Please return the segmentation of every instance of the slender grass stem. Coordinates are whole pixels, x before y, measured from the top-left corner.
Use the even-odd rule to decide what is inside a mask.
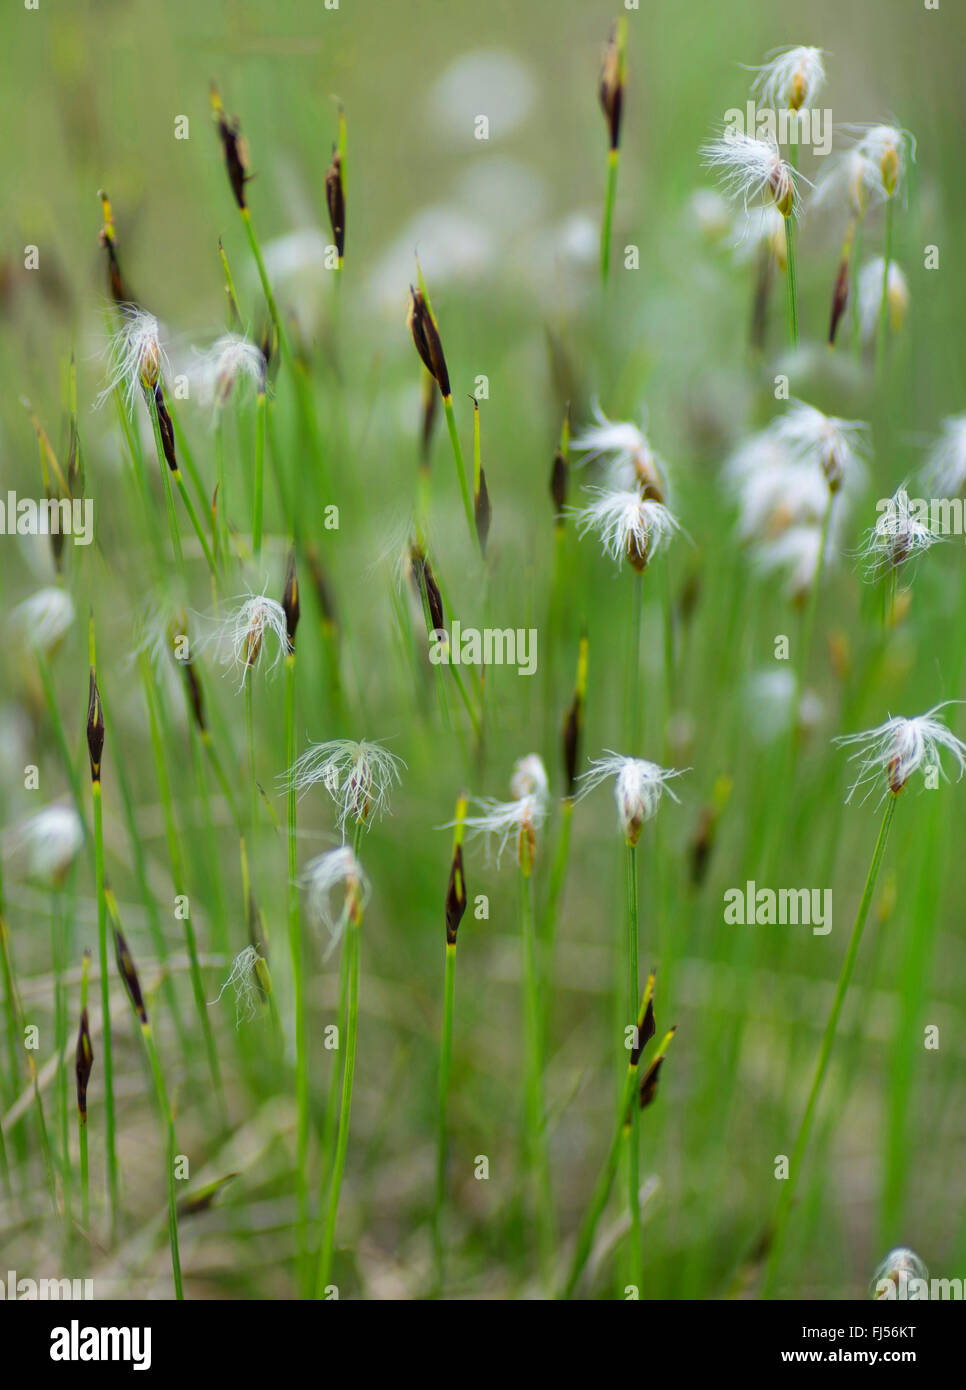
[[[456,941],[445,943],[444,1001],[438,1091],[438,1125],[434,1230],[435,1280],[437,1293],[442,1291],[444,1284],[444,1257],[443,1222],[446,1188],[447,1118],[449,1082],[451,1067],[455,985]]]
[[[628,1018],[633,1019],[639,1002],[639,928],[637,850],[636,845],[626,844],[625,849],[626,879],[625,883],[626,901],[628,957],[628,995],[629,999]],[[640,1286],[642,1251],[642,1235],[640,1202],[639,1111],[636,1104],[631,1106],[630,1123],[628,1130],[628,1165],[630,1229],[629,1239],[631,1260],[630,1265],[632,1280]]]
[[[890,268],[892,257],[894,222],[894,196],[890,196],[886,201],[885,222],[885,240],[883,274],[876,354],[876,375],[881,379],[885,368],[889,331],[888,290]]]
[[[793,1149],[788,1176],[783,1185],[772,1228],[770,1245],[761,1296],[766,1297],[773,1287],[779,1269],[789,1215],[809,1140],[818,1100],[830,1058],[840,1014],[850,983],[895,811],[896,795],[889,792],[874,851],[823,1037],[805,1110]]]
[[[307,1170],[309,1131],[309,1102],[303,952],[298,882],[297,825],[297,793],[294,779],[289,778],[287,796],[288,906],[289,945],[292,961],[295,1020],[297,1136],[296,1173],[300,1283],[306,1292],[309,1278],[308,1261],[308,1227],[309,1219]],[[287,768],[295,763],[295,654],[291,651],[286,658],[285,725]]]
[[[552,1197],[547,1149],[543,1079],[542,1019],[537,972],[532,902],[532,879],[530,873],[521,867],[520,880],[520,898],[526,1062],[525,1101],[525,1152],[532,1185],[537,1232],[539,1265],[542,1281],[550,1281],[554,1242]]]
[[[786,280],[788,317],[790,342],[793,347],[798,346],[799,337],[797,283],[794,218],[790,215],[784,218],[786,253]]]
[[[316,1298],[324,1297],[330,1282],[338,1211],[348,1143],[357,1043],[359,993],[361,904],[357,894],[350,888],[355,896],[350,908],[345,949],[348,953],[345,1053],[338,1132],[316,1280]],[[361,821],[356,825],[355,848],[357,853],[362,827]]]
[[[87,1233],[90,1229],[89,1170],[87,1115],[86,1110],[78,1112],[79,1174],[81,1201],[81,1219],[83,1230]],[[87,1008],[90,960],[90,953],[86,950],[83,956],[80,991],[80,1007],[81,1017],[85,1015]]]
[[[262,540],[262,523],[264,480],[264,463],[266,420],[266,395],[264,391],[259,391],[256,397],[253,507],[252,543],[253,555],[256,562],[260,559]]]
[[[175,1297],[180,1301],[184,1299],[179,1243],[177,1208],[174,1173],[177,1150],[174,1123],[159,1058],[150,1025],[142,1022],[141,1030],[150,1063],[158,1105],[166,1137],[166,1168],[168,1229]]]
[[[608,152],[607,172],[600,241],[600,263],[602,284],[606,284],[609,272],[613,217],[615,203],[620,156],[619,148],[611,148]]]
[[[104,1059],[105,1120],[106,1132],[105,1138],[110,1239],[112,1244],[116,1235],[119,1203],[119,1186],[116,1144],[112,1038],[107,943],[107,911],[105,889],[103,821],[101,782],[99,778],[92,782],[98,934],[98,954],[102,1023],[102,1043]]]
[[[462,500],[467,523],[475,553],[482,559],[473,510],[456,422],[452,395],[443,397],[443,406]]]

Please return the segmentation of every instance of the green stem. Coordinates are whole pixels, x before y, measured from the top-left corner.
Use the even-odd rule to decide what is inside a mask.
[[[149,1023],[142,1023],[141,1031],[149,1057],[160,1112],[166,1135],[166,1153],[168,1216],[168,1226],[173,1278],[176,1299],[180,1301],[184,1299],[179,1247],[174,1169],[176,1157],[176,1144],[174,1124],[158,1055]]]
[[[477,535],[474,515],[455,418],[452,395],[443,397],[444,411],[467,523],[475,553],[480,556],[479,539]]]
[[[292,959],[295,1023],[297,1132],[296,1175],[298,1221],[298,1250],[301,1284],[305,1289],[309,1276],[308,1265],[308,1190],[307,1175],[309,1124],[309,1095],[306,1038],[305,1001],[298,879],[298,862],[296,832],[297,793],[294,780],[289,779],[287,798],[288,894],[288,918],[290,951]],[[295,761],[295,654],[291,651],[286,658],[286,695],[285,702],[286,766],[292,767]]]
[[[445,948],[444,1005],[438,1089],[438,1128],[434,1238],[436,1270],[436,1292],[441,1293],[444,1281],[444,1247],[442,1227],[446,1188],[447,1108],[451,1063],[455,986],[456,942],[447,942]]]
[[[607,175],[600,244],[600,263],[602,284],[606,284],[609,270],[613,215],[615,202],[620,153],[618,148],[611,148],[608,153]]]
[[[110,1240],[113,1244],[117,1227],[119,1196],[118,1172],[116,1151],[113,1067],[107,941],[107,915],[105,889],[103,823],[101,783],[99,779],[92,782],[98,929],[98,960],[99,964],[104,1066],[107,1177],[108,1185]]]
[[[254,467],[253,521],[252,536],[253,555],[256,563],[260,557],[262,538],[262,525],[264,478],[264,462],[266,419],[266,393],[260,390],[256,398],[256,421]]]
[[[838,1021],[851,979],[895,810],[896,795],[890,791],[860,903],[823,1037],[810,1092],[791,1158],[788,1176],[783,1185],[775,1216],[761,1296],[766,1297],[773,1285],[779,1267],[790,1210],[810,1136],[817,1103],[830,1058]]]
[[[627,918],[629,1019],[634,1019],[639,1001],[639,927],[637,853],[636,846],[628,843],[625,854],[626,876],[626,904]],[[632,1104],[628,1137],[629,1149],[628,1163],[631,1270],[632,1282],[640,1283],[642,1252],[642,1239],[640,1195],[639,1146],[639,1108]]]
[[[876,347],[876,375],[881,378],[885,364],[889,326],[888,303],[888,290],[890,266],[892,258],[894,197],[889,197],[886,202],[885,225],[885,242],[883,275],[879,321],[879,329]]]
[[[545,1282],[550,1280],[553,1249],[553,1215],[549,1167],[547,1156],[543,1085],[542,1052],[542,1019],[537,976],[532,901],[532,881],[529,873],[521,872],[520,883],[526,1061],[526,1156],[534,1191],[540,1273]]]
[[[786,248],[786,275],[787,297],[790,340],[792,346],[796,348],[799,338],[795,248],[794,219],[791,215],[784,217]]]

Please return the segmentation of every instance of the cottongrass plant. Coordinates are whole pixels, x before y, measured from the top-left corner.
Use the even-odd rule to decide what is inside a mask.
[[[704,164],[718,176],[726,193],[746,209],[759,202],[775,207],[783,219],[786,245],[786,275],[790,340],[794,348],[798,342],[798,318],[794,223],[800,198],[798,187],[800,176],[795,168],[783,158],[774,138],[752,135],[726,127],[716,138],[702,146],[701,153]]]
[[[540,1277],[545,1284],[550,1281],[554,1244],[554,1220],[547,1142],[543,1066],[543,1019],[540,1004],[533,912],[532,878],[537,852],[537,835],[548,815],[548,779],[540,756],[531,753],[514,764],[510,787],[511,801],[479,800],[480,814],[465,817],[466,830],[472,837],[483,837],[488,852],[493,841],[497,840],[497,865],[510,840],[514,840],[519,871],[519,886],[526,1065],[524,1157],[532,1186],[531,1197],[536,1218]]]
[[[946,776],[941,759],[943,750],[951,756],[959,781],[966,772],[966,747],[937,716],[952,702],[946,700],[917,718],[894,717],[872,730],[836,738],[837,745],[856,748],[851,758],[858,763],[855,779],[845,800],[849,803],[859,791],[863,801],[880,789],[879,803],[886,802],[874,851],[820,1047],[810,1091],[770,1231],[762,1294],[764,1298],[771,1292],[780,1267],[788,1220],[806,1154],[820,1094],[833,1047],[837,1026],[852,976],[896,808],[898,796],[917,773],[922,772],[926,786],[935,789]]]
[[[894,223],[894,209],[897,198],[904,195],[909,162],[915,158],[915,139],[907,132],[890,124],[867,126],[858,142],[859,153],[867,160],[876,180],[874,185],[876,196],[885,202],[885,239],[880,296],[880,307],[876,359],[877,374],[881,376],[884,366],[890,323],[890,271],[893,255]]]
[[[78,1117],[79,1174],[81,1198],[81,1225],[85,1234],[90,1232],[89,1172],[87,1117],[87,1092],[94,1061],[94,1054],[91,1040],[87,1007],[90,955],[90,950],[85,950],[82,960],[80,991],[80,1018],[75,1056],[76,1089]]]
[[[605,782],[613,780],[619,825],[625,844],[625,925],[627,960],[627,1011],[624,1018],[634,1019],[640,996],[639,973],[639,903],[637,847],[644,824],[656,816],[665,793],[674,800],[678,799],[669,783],[683,771],[663,768],[648,760],[625,756],[606,749],[606,757],[591,761],[590,769],[580,777],[580,796],[585,796]],[[631,1263],[632,1278],[639,1283],[642,1255],[639,1154],[639,1131],[637,1109],[633,1106],[628,1136],[628,1165]]]
[[[390,796],[394,785],[401,784],[401,769],[405,768],[405,762],[378,742],[337,739],[310,745],[291,765],[288,775],[289,783],[299,796],[320,783],[337,807],[339,829],[344,841],[347,825],[354,824],[357,840],[363,829],[369,830],[374,821],[389,811]]]
[[[243,336],[230,333],[221,337],[205,352],[200,355],[194,371],[200,402],[213,410],[216,439],[215,449],[218,466],[218,512],[221,522],[216,534],[220,533],[225,562],[228,557],[227,494],[223,429],[223,414],[234,389],[236,396],[247,382],[253,387],[255,398],[255,431],[252,518],[252,555],[257,563],[261,553],[262,532],[267,396],[267,362],[261,348]]]
[[[886,617],[890,625],[895,613],[896,592],[899,578],[903,571],[928,549],[945,538],[932,530],[929,520],[921,515],[922,509],[910,502],[906,483],[903,483],[879,512],[875,523],[866,534],[859,555],[867,579],[873,581],[886,574],[889,581],[889,596]]]
[[[884,257],[875,257],[865,263],[859,273],[857,299],[857,312],[861,341],[866,344],[876,344],[882,331],[882,287],[885,282],[886,293],[887,326],[892,335],[898,334],[904,325],[910,302],[910,295],[907,278],[896,260],[890,260],[887,271]]]

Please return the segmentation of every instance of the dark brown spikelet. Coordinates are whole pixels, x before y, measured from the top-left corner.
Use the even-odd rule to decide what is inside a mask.
[[[82,1011],[78,1034],[76,1052],[76,1081],[78,1110],[81,1124],[85,1124],[87,1115],[87,1088],[92,1069],[94,1057],[91,1042],[87,1008]]]
[[[474,510],[476,527],[481,553],[485,555],[487,542],[490,529],[492,511],[486,481],[485,472],[481,465],[480,472],[480,486],[475,498]]]
[[[449,376],[439,334],[422,292],[411,286],[411,296],[407,320],[414,344],[424,365],[436,381],[444,400],[451,395]]]
[[[715,808],[711,806],[705,806],[701,811],[697,827],[690,846],[690,880],[693,886],[699,886],[704,882],[713,847],[717,816]]]
[[[154,395],[158,418],[159,429],[164,455],[171,472],[178,472],[178,465],[176,455],[174,430],[170,416],[167,411],[161,386],[159,381],[154,387]]]
[[[575,796],[578,771],[580,746],[586,693],[588,644],[586,635],[582,635],[578,651],[577,677],[573,699],[564,719],[562,734],[562,753],[567,799]]]
[[[345,195],[340,154],[334,148],[332,161],[325,174],[325,195],[334,241],[340,262],[344,258],[345,235]]]
[[[100,783],[101,761],[105,737],[105,726],[102,707],[93,666],[90,670],[89,695],[89,703],[86,730],[92,783]]]
[[[410,553],[414,581],[420,598],[425,597],[433,629],[438,631],[444,629],[445,621],[442,597],[427,556],[418,543],[411,544]]]
[[[121,930],[115,925],[114,937],[117,967],[142,1026],[148,1026],[148,1018],[137,972],[130,952]]]
[[[452,859],[445,904],[446,928],[446,939],[448,944],[456,944],[457,932],[467,905],[467,894],[463,866],[462,846],[458,844],[455,848]]]
[[[569,471],[567,462],[561,449],[557,448],[552,463],[550,482],[550,493],[554,506],[556,523],[562,526],[568,493]]]
[[[840,264],[833,293],[828,340],[829,346],[834,346],[835,339],[839,323],[847,305],[849,294],[849,263],[848,258],[844,258]]]
[[[644,1018],[638,1031],[637,1045],[631,1052],[631,1064],[636,1066],[644,1049],[649,1041],[654,1037],[656,1028],[653,1004],[653,992],[646,1006]]]
[[[240,210],[246,211],[245,183],[249,180],[247,153],[244,142],[240,134],[240,124],[237,117],[229,120],[225,114],[217,88],[212,83],[211,90],[211,104],[223,150],[230,185],[237,204]]]
[[[306,557],[310,574],[324,622],[334,629],[337,625],[337,615],[333,592],[322,566],[317,549],[313,546],[307,550]]]
[[[600,75],[599,92],[600,103],[607,123],[611,150],[617,150],[619,146],[623,98],[623,62],[619,27],[615,24],[611,31],[605,52]]]
[[[656,1096],[660,1074],[665,1058],[665,1054],[661,1053],[650,1064],[641,1079],[639,1090],[639,1105],[642,1110],[648,1107],[654,1100]]]
[[[187,689],[189,704],[199,732],[203,735],[207,732],[202,685],[192,662],[182,662]]]
[[[282,604],[286,620],[288,651],[294,654],[295,646],[295,635],[300,615],[300,605],[296,566],[295,549],[291,548],[289,555]]]
[[[65,534],[62,528],[58,526],[57,528],[51,528],[50,537],[50,545],[55,567],[58,574],[62,573],[63,563],[63,553],[65,542]],[[59,507],[60,498],[59,494],[47,492],[48,501]]]

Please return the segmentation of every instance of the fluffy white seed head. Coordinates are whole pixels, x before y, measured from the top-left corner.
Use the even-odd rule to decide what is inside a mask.
[[[288,780],[300,794],[318,783],[323,786],[338,809],[338,825],[344,837],[347,823],[362,824],[368,829],[374,819],[388,811],[393,784],[401,784],[400,770],[407,765],[378,742],[337,739],[310,745],[288,772]]]
[[[510,782],[511,795],[515,800],[528,796],[536,796],[545,800],[549,793],[549,785],[546,771],[542,758],[537,754],[529,754],[515,762]]]
[[[15,839],[25,850],[29,875],[37,879],[60,883],[84,842],[84,827],[74,807],[63,804],[55,804],[42,809],[23,823],[16,832]]]
[[[161,341],[161,329],[158,321],[153,315],[130,305],[121,308],[122,322],[112,338],[107,384],[96,399],[95,406],[99,407],[121,386],[129,411],[140,392],[155,389],[167,361]]]
[[[220,1000],[226,989],[231,988],[234,994],[236,1011],[236,1029],[244,1022],[250,1021],[255,1017],[262,994],[261,987],[258,977],[258,964],[262,960],[254,946],[248,945],[233,960],[231,970],[214,1002]]]
[[[266,362],[260,348],[248,339],[238,335],[226,334],[218,339],[207,351],[200,353],[192,375],[197,397],[201,404],[220,410],[225,406],[235,385],[251,382],[256,392],[265,390]]]
[[[866,343],[872,342],[875,338],[879,328],[885,267],[884,257],[875,257],[866,262],[860,270],[858,278],[858,311],[861,336]],[[886,290],[887,310],[891,332],[898,332],[904,324],[910,299],[908,285],[905,274],[895,260],[890,260]]]
[[[866,535],[860,554],[868,579],[874,579],[887,570],[896,570],[944,538],[931,529],[927,512],[911,502],[904,483],[880,510],[875,524]]]
[[[785,577],[785,596],[797,604],[803,603],[811,592],[816,579],[822,548],[822,527],[816,524],[797,524],[789,527],[774,539],[759,546],[755,556],[756,566],[764,574],[779,573]],[[831,533],[827,539],[824,563],[827,567],[835,552]]]
[[[763,199],[772,202],[784,218],[792,216],[797,206],[800,175],[782,157],[777,143],[772,138],[762,138],[726,127],[720,135],[701,148],[703,163],[717,175],[725,192],[744,207]]]
[[[735,480],[729,480],[729,489],[737,503],[739,511],[738,533],[741,540],[758,542],[773,539],[793,525],[821,525],[829,502],[828,487],[822,475],[815,469],[790,461],[779,447],[774,458],[766,462],[767,451],[762,449],[762,465]]]
[[[824,708],[818,695],[810,689],[799,691],[799,683],[795,673],[780,664],[772,668],[758,671],[752,674],[745,687],[748,715],[748,727],[755,742],[765,746],[790,731],[794,720],[796,728],[804,733],[811,733],[823,718]]]
[[[480,808],[480,814],[466,817],[463,822],[469,837],[483,836],[488,857],[495,837],[497,842],[496,861],[498,868],[503,852],[512,836],[516,839],[518,863],[526,876],[531,872],[536,850],[536,832],[545,821],[549,808],[548,780],[542,760],[534,753],[515,762],[510,784],[512,800],[503,801],[487,798],[478,799],[475,804]]]
[[[864,217],[871,203],[881,199],[883,192],[880,172],[859,146],[855,145],[831,159],[817,180],[811,202],[814,207],[828,209],[844,206],[851,216],[860,219]]]
[[[349,846],[344,845],[314,858],[307,864],[299,878],[299,884],[306,889],[308,910],[311,918],[326,929],[329,935],[329,945],[326,957],[338,946],[350,921],[360,918],[371,894],[371,885],[359,861]]]
[[[857,149],[868,162],[873,172],[873,190],[876,198],[890,198],[902,189],[909,160],[915,158],[915,140],[908,132],[892,125],[883,124],[865,127],[858,141]]]
[[[924,480],[928,494],[943,497],[960,497],[966,495],[966,413],[943,420],[939,438],[932,447],[928,455],[924,472]]]
[[[628,844],[636,845],[644,824],[656,815],[665,791],[674,801],[679,800],[668,783],[686,770],[665,769],[647,760],[624,756],[610,750],[605,750],[605,757],[591,761],[591,769],[580,777],[582,797],[607,780],[614,778],[614,793],[620,828]]]
[[[756,69],[757,75],[752,85],[752,91],[760,105],[774,111],[787,110],[799,111],[812,106],[825,81],[824,55],[820,48],[809,46],[793,46],[770,53],[768,62]]]
[[[582,537],[592,530],[598,533],[604,552],[620,564],[626,559],[636,571],[643,572],[652,557],[666,547],[675,531],[681,529],[678,521],[663,504],[643,498],[638,490],[610,490],[591,488],[587,492],[597,497],[594,502],[582,509],[571,509],[570,513],[575,517],[578,533]]]
[[[16,634],[45,655],[51,654],[57,647],[73,623],[75,615],[75,606],[69,593],[61,588],[50,586],[39,590],[14,608],[11,614],[11,623]]]
[[[247,676],[261,663],[270,671],[274,670],[288,650],[286,617],[281,604],[263,594],[257,595],[250,593],[235,603],[214,629],[213,636],[224,664],[240,674],[239,690],[243,689]]]
[[[588,426],[571,441],[574,450],[585,454],[584,463],[602,459],[606,462],[608,486],[619,491],[637,490],[645,499],[662,503],[666,501],[667,489],[664,465],[650,446],[646,433],[630,421],[610,421],[595,402],[593,407],[596,423]]]
[[[819,468],[826,479],[830,491],[837,492],[844,484],[860,482],[864,474],[863,454],[867,446],[868,425],[863,422],[828,416],[811,405],[793,399],[784,413],[773,421],[771,428],[779,442],[787,449],[791,458],[803,465]]]
[[[867,788],[863,801],[884,780],[883,798],[889,791],[897,795],[916,772],[922,770],[926,778],[946,778],[941,759],[941,749],[951,754],[959,781],[966,770],[966,744],[956,737],[937,716],[951,701],[946,701],[915,718],[894,717],[872,730],[836,738],[836,744],[856,747],[850,760],[858,763],[858,774],[846,798],[847,802],[863,787]]]

